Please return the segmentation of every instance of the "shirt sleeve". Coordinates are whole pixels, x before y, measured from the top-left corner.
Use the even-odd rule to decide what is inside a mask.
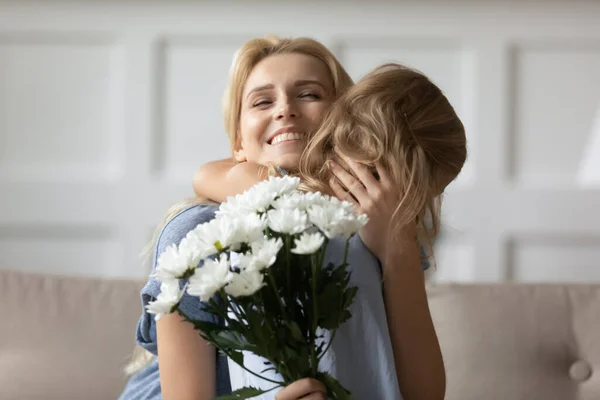
[[[167,247],[173,244],[179,244],[184,237],[199,224],[207,222],[215,217],[216,206],[197,205],[185,209],[168,221],[160,234],[154,250],[153,259],[153,272],[158,258]],[[150,278],[141,291],[142,313],[137,325],[136,340],[138,344],[153,354],[157,355],[157,345],[155,315],[146,312],[146,306],[157,297],[160,292],[160,281]],[[185,293],[182,298],[178,308],[191,319],[222,323],[216,316],[205,311],[203,302],[196,296],[191,296]]]

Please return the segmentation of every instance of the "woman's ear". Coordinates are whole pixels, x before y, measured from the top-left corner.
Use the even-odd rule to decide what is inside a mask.
[[[246,162],[247,158],[240,139],[238,139],[233,152],[234,156],[234,159],[238,162]],[[239,135],[236,136],[239,138]]]
[[[247,160],[244,150],[241,148],[239,149],[234,151],[234,159],[238,162],[246,162]]]

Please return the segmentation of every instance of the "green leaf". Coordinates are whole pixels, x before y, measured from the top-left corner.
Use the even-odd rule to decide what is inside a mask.
[[[215,342],[221,347],[238,349],[239,350],[249,350],[255,347],[247,341],[243,334],[225,329],[217,333],[214,337]]]
[[[336,329],[340,324],[340,319],[342,310],[341,307],[343,303],[343,298],[342,287],[335,282],[331,282],[325,287],[323,292],[318,295],[319,321],[319,326],[326,329]]]
[[[303,343],[305,342],[305,339],[298,325],[295,321],[293,321],[287,324],[291,332],[292,338],[297,341]]]
[[[195,329],[200,331],[209,337],[216,333],[223,331],[224,327],[222,325],[207,321],[195,320],[189,320],[188,318],[188,322],[192,323]]]
[[[242,366],[245,364],[243,362],[244,358],[243,353],[238,351],[230,351],[232,352],[228,352],[229,358],[230,358],[239,365]]]
[[[325,385],[327,389],[327,393],[329,398],[335,400],[353,400],[354,398],[352,394],[346,389],[334,378],[330,374],[322,372],[317,373],[317,379]]]
[[[254,397],[259,396],[274,389],[275,388],[263,390],[253,387],[244,387],[233,392],[229,395],[225,395],[217,397],[216,400],[230,400],[249,399]]]

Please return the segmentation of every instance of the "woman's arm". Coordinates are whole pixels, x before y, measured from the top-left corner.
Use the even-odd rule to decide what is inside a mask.
[[[246,162],[238,163],[231,158],[209,162],[203,165],[195,172],[193,179],[193,188],[197,196],[209,199],[216,202],[221,202],[225,201],[227,197],[242,193],[258,182],[267,178],[267,168],[251,162]]]
[[[404,239],[397,241],[394,246],[389,246],[383,263],[384,277],[384,298],[389,331],[393,346],[394,357],[398,380],[404,398],[408,400],[442,400],[445,394],[446,382],[443,358],[429,309],[425,286],[425,280],[420,261],[420,248],[413,235],[407,234]]]
[[[160,371],[160,379],[162,395],[165,400],[209,400],[214,398],[216,394],[216,349],[205,341],[190,323],[184,321],[180,314],[168,314],[163,316],[156,323],[158,351],[158,359]]]
[[[158,357],[160,369],[160,380],[163,398],[167,400],[210,400],[216,396],[216,349],[211,345],[205,342],[191,324],[185,321],[177,314],[166,314],[157,323]],[[284,388],[276,395],[275,400],[295,400],[301,398],[307,400],[326,400],[326,390],[322,383],[312,379],[306,378],[297,381]]]

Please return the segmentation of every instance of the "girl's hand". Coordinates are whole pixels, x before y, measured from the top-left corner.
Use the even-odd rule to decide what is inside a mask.
[[[385,260],[390,243],[394,241],[391,229],[395,228],[392,219],[401,199],[401,193],[395,187],[389,174],[378,162],[375,168],[379,176],[378,181],[367,167],[353,160],[345,158],[346,162],[357,178],[353,176],[338,164],[331,162],[331,169],[334,175],[330,181],[331,188],[340,200],[345,200],[353,204],[359,213],[366,213],[370,221],[358,232],[364,243],[383,264]],[[402,229],[402,236],[413,240],[416,236],[416,223],[412,223]],[[343,188],[340,182],[348,189]]]
[[[327,399],[325,386],[319,381],[309,378],[305,378],[294,382],[283,389],[275,395],[275,400],[296,400],[300,399],[305,400],[325,400]]]

